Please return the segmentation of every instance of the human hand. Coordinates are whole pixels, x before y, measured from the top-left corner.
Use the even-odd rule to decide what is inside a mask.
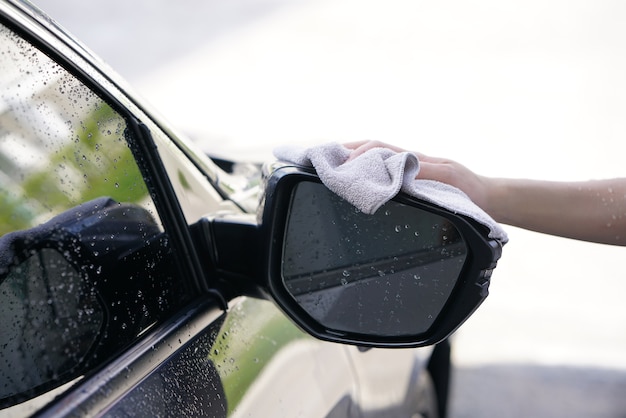
[[[419,172],[416,178],[434,180],[448,184],[458,188],[468,195],[476,204],[486,210],[488,205],[488,194],[491,182],[489,178],[480,176],[461,164],[449,159],[435,157],[431,157],[421,153],[413,152],[418,157],[420,164]],[[374,141],[370,140],[345,143],[343,145],[352,151],[347,161],[351,160],[371,149],[376,148],[386,148],[398,152],[408,152],[405,149],[379,141]]]

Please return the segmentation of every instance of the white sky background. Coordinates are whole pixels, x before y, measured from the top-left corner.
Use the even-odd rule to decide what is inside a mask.
[[[140,93],[181,130],[190,134],[209,152],[238,159],[268,160],[275,145],[377,139],[433,155],[455,158],[481,174],[561,180],[565,181],[626,175],[626,3],[619,1],[591,1],[544,0],[514,1],[316,0],[283,6],[211,39],[205,44],[180,57],[164,54],[161,65],[130,80]],[[489,299],[456,335],[455,358],[460,365],[509,362],[626,368],[626,290],[626,249],[549,237],[507,227],[511,239],[494,274]],[[141,50],[136,51],[133,59],[141,60]],[[87,45],[99,51],[80,35]]]
[[[446,1],[440,2],[331,0],[310,2],[278,12],[215,41],[153,74],[158,83],[149,80],[139,83],[167,116],[201,139],[206,148],[220,153],[223,147],[242,152],[252,144],[269,148],[275,143],[336,140],[379,139],[426,152],[456,158],[484,173],[563,178],[614,175],[621,173],[612,145],[624,138],[626,101],[626,40],[622,23],[626,15],[626,5],[619,3],[556,1],[516,2],[484,1],[478,2]]]

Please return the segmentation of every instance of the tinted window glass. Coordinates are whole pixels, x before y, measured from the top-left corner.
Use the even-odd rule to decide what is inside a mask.
[[[93,293],[80,288],[84,285],[78,272],[57,250],[46,248],[25,259],[18,268],[12,269],[0,286],[2,302],[0,306],[0,335],[4,343],[0,365],[0,397],[5,398],[16,396],[53,381],[56,376],[61,376],[80,363],[94,345],[104,323],[104,310]]]
[[[16,414],[34,410],[38,406],[24,407],[24,403],[40,405],[49,391],[83,376],[122,349],[159,320],[178,303],[185,302],[184,286],[174,284],[172,253],[165,233],[129,144],[132,140],[125,119],[81,82],[39,50],[9,29],[0,24],[0,182],[0,409],[22,404]]]
[[[0,26],[0,149],[0,203],[3,209],[0,215],[0,234],[34,226],[80,203],[102,196],[109,196],[117,201],[140,203],[153,212],[145,185],[124,137],[126,125],[123,119],[85,86],[43,54],[4,27]]]

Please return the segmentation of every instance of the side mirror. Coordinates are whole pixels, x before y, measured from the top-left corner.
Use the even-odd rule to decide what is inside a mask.
[[[214,245],[214,262],[225,281],[258,277],[257,286],[272,298],[295,323],[312,335],[323,340],[367,346],[390,347],[411,347],[435,344],[449,336],[471,315],[487,296],[491,274],[501,254],[502,243],[487,237],[487,229],[474,221],[429,203],[400,194],[372,215],[364,214],[326,188],[314,172],[294,167],[281,167],[268,176],[259,222],[255,225],[227,219],[214,219],[209,227]],[[266,252],[253,257],[256,248],[264,248]]]

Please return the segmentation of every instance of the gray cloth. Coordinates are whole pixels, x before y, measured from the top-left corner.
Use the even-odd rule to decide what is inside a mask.
[[[351,151],[338,143],[330,143],[308,148],[293,146],[285,146],[274,149],[274,156],[282,161],[302,166],[314,167],[323,184],[336,194],[352,204],[366,214],[372,214],[400,192],[437,205],[456,213],[464,215],[474,219],[488,228],[490,238],[497,239],[504,243],[508,241],[507,234],[499,224],[469,199],[467,195],[453,186],[432,180],[414,179],[419,171],[419,161],[417,156],[410,152],[397,152],[384,148],[374,148],[346,163]]]

